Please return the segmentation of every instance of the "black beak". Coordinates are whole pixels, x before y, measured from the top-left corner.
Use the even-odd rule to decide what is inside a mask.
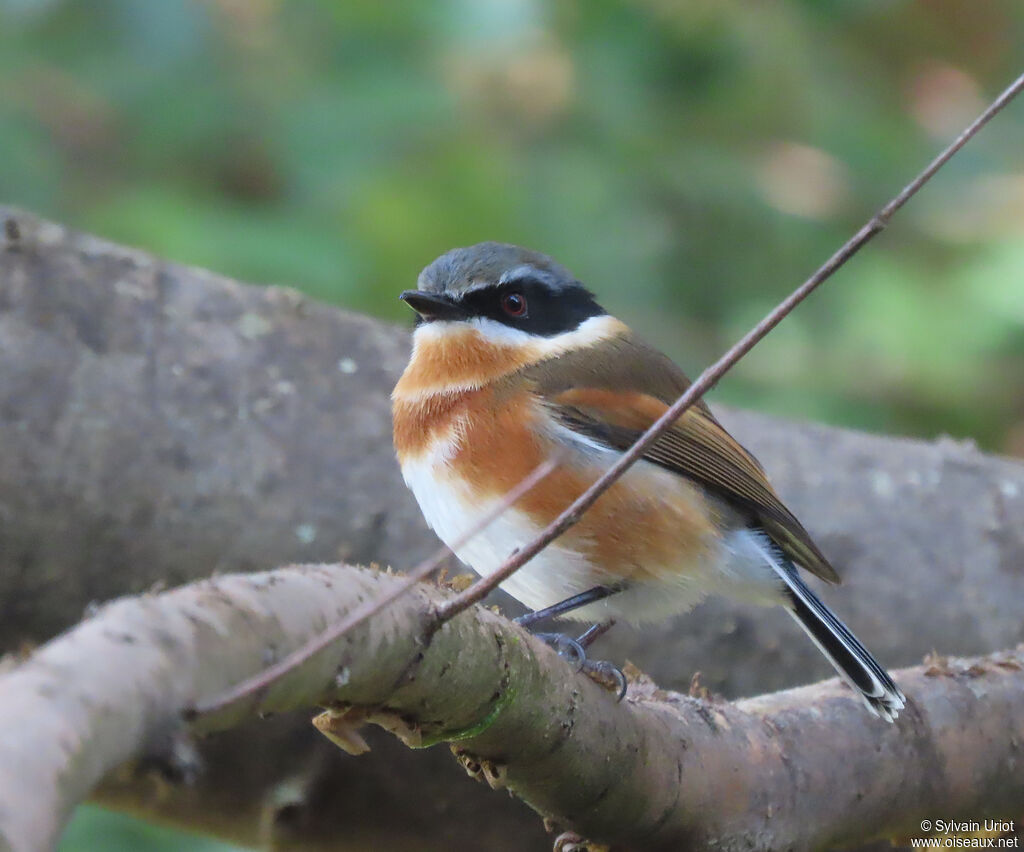
[[[466,311],[452,299],[443,295],[416,290],[407,290],[400,295],[400,299],[404,301],[425,320],[454,320],[465,319],[467,315]]]

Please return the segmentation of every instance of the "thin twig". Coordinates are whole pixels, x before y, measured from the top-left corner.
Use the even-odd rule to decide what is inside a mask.
[[[481,532],[552,472],[558,465],[563,455],[555,454],[539,465],[504,496],[501,501],[456,539],[451,547],[445,546],[404,575],[404,579],[379,598],[368,601],[353,610],[343,619],[325,630],[307,643],[272,666],[207,701],[196,704],[186,714],[190,719],[218,711],[245,698],[256,700],[277,680],[327,647],[343,635],[380,611],[437,570],[450,553],[456,551]]]
[[[801,302],[887,225],[893,215],[971,138],[1024,88],[1024,75],[1021,75],[970,125],[911,182],[870,220],[807,280],[756,325],[700,376],[652,426],[615,463],[560,515],[529,543],[515,552],[495,571],[482,578],[440,608],[437,619],[442,623],[479,601],[578,521],[584,512],[634,464],[655,441],[670,428],[681,415],[701,398],[732,367]]]

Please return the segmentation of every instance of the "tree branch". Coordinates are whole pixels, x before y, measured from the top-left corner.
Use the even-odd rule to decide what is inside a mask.
[[[377,614],[439,569],[448,556],[484,530],[557,467],[558,459],[557,455],[539,465],[513,488],[493,507],[471,526],[467,528],[451,547],[444,546],[433,556],[421,562],[405,573],[401,582],[396,584],[382,597],[369,600],[302,646],[256,675],[192,709],[195,715],[214,713],[241,699],[260,695],[274,682],[336,641],[345,634]]]
[[[277,712],[329,701],[342,702],[328,719],[343,737],[365,722],[380,723],[415,748],[452,741],[462,761],[496,787],[507,787],[541,813],[591,839],[645,848],[779,849],[816,847],[911,833],[924,816],[1018,816],[1024,771],[1014,744],[1024,741],[1024,649],[974,661],[940,662],[898,673],[911,704],[897,726],[884,726],[865,714],[854,696],[835,681],[731,704],[664,693],[642,680],[622,705],[515,624],[478,606],[429,635],[425,632],[448,594],[424,585],[293,671],[270,689],[255,712]],[[169,759],[166,743],[179,740],[182,709],[265,665],[266,655],[291,651],[366,599],[387,593],[401,578],[351,567],[309,566],[206,580],[163,594],[116,600],[0,677],[0,839],[13,851],[52,848],[71,809],[110,771],[130,758]],[[204,732],[239,725],[251,711],[233,707],[199,721]]]
[[[16,223],[0,241],[0,615],[0,648],[44,640],[77,620],[90,602],[223,571],[265,569],[292,561],[344,560],[408,564],[436,547],[398,473],[388,442],[389,393],[407,357],[407,331],[313,303],[288,290],[246,286],[204,271],[182,267],[1,207],[0,217]],[[912,664],[931,650],[974,655],[1024,641],[1019,603],[1024,590],[1024,465],[945,439],[934,443],[888,438],[716,408],[725,425],[763,461],[784,501],[800,516],[847,582],[827,599],[886,665]],[[542,843],[537,820],[517,803],[470,785],[438,750],[413,754],[371,733],[372,754],[347,762],[297,714],[252,723],[198,743],[204,769],[193,785],[107,780],[104,802],[255,846],[272,830],[275,848],[334,850],[380,847],[524,849]],[[601,641],[604,658],[634,660],[661,684],[685,690],[695,669],[707,685],[729,696],[750,695],[828,675],[828,665],[783,614],[711,600],[685,618],[637,632],[619,626]],[[380,802],[402,803],[384,826],[373,816]]]

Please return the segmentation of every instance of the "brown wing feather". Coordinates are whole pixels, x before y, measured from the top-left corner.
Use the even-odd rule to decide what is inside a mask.
[[[632,337],[619,337],[535,365],[523,371],[555,414],[570,427],[617,449],[627,449],[690,384],[685,375],[665,356]],[[702,402],[684,413],[672,428],[644,454],[647,460],[697,481],[750,516],[776,542],[788,558],[830,583],[840,579],[798,520],[777,497],[758,462],[717,421]]]

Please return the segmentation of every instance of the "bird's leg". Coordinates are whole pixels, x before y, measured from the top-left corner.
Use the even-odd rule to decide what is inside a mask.
[[[583,606],[603,599],[622,589],[621,585],[599,585],[539,610],[524,614],[514,620],[517,624],[531,630],[539,622],[565,614]],[[580,668],[586,660],[584,645],[572,637],[559,633],[545,633],[534,634],[552,647],[562,656]]]
[[[585,649],[615,624],[614,618],[593,625],[577,638],[558,633],[535,633],[537,637],[543,640],[595,682],[615,692],[620,701],[624,696],[627,688],[627,681],[622,671],[610,662],[588,660]],[[561,615],[596,601],[601,600],[625,588],[625,583],[612,586],[598,586],[543,609],[520,616],[514,621],[528,629],[533,625],[543,620]]]
[[[603,599],[624,589],[624,584],[615,584],[613,585],[599,585],[542,609],[527,613],[514,619],[516,623],[528,629],[538,622],[562,615],[589,604]]]
[[[595,623],[576,639],[577,643],[585,649],[597,639],[613,627],[616,622],[614,618],[603,622]]]

